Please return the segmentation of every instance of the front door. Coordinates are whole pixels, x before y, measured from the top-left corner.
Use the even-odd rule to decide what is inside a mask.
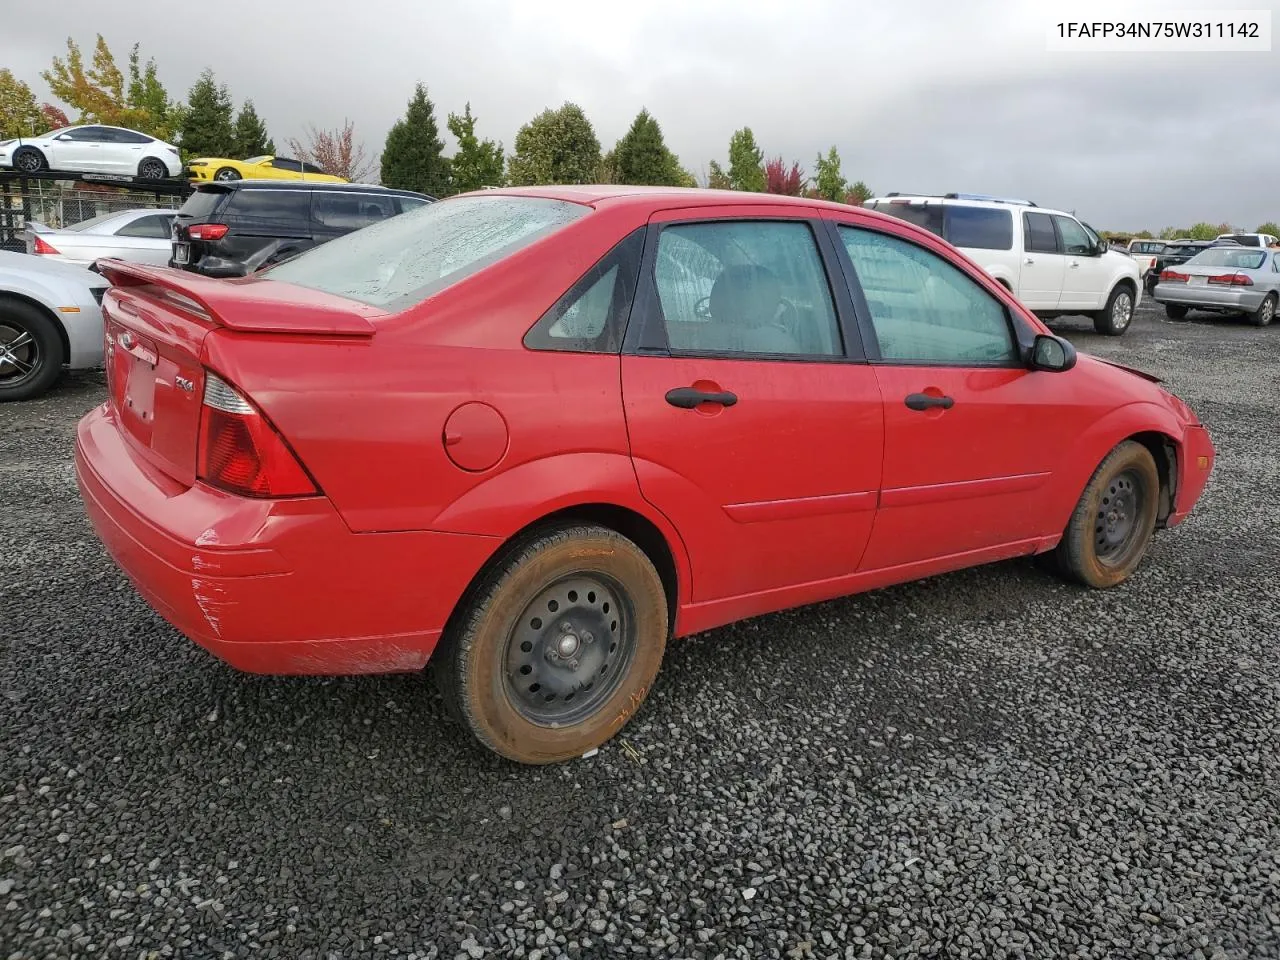
[[[633,460],[643,495],[676,524],[692,560],[694,602],[729,599],[851,575],[858,569],[875,517],[884,439],[882,405],[874,371],[862,360],[856,330],[848,337],[840,319],[849,313],[848,288],[843,286],[830,237],[794,207],[761,206],[748,221],[741,207],[674,211],[655,216],[622,361],[622,387]]]
[[[1110,264],[1094,253],[1095,243],[1081,224],[1072,217],[1061,215],[1054,215],[1064,254],[1065,266],[1062,295],[1060,306],[1064,309],[1097,310],[1103,307],[1109,294]]]
[[[103,149],[105,136],[101,128],[89,126],[71,130],[55,139],[51,147],[51,167],[58,170],[92,172],[102,171],[104,167]]]
[[[885,405],[885,453],[880,508],[862,567],[867,571],[938,560],[1043,536],[1040,503],[1065,437],[1084,427],[1093,409],[1074,408],[1067,374],[1030,371],[1021,360],[1008,309],[976,279],[920,244],[880,229],[840,223],[836,231],[848,256],[856,288],[865,302],[872,334],[865,336]]]

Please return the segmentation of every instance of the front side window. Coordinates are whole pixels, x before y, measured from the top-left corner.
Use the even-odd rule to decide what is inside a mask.
[[[973,207],[958,205],[946,206],[946,239],[956,247],[999,250],[1011,250],[1013,245],[1013,222],[1012,213],[1009,209]]]
[[[329,241],[259,275],[342,296],[394,312],[406,308],[541,239],[591,212],[588,206],[572,202],[531,197],[498,195],[458,197],[430,204]]]
[[[1087,255],[1093,247],[1093,242],[1082,225],[1071,217],[1055,215],[1054,219],[1058,227],[1062,240],[1063,252],[1069,255]]]
[[[1052,219],[1048,214],[1027,212],[1023,214],[1026,252],[1053,253],[1058,253],[1057,237],[1054,228]]]
[[[865,229],[840,226],[840,234],[862,288],[883,360],[888,362],[1007,366],[1017,364],[1019,355],[1004,306],[964,272],[937,255],[900,238]]]
[[[808,223],[793,221],[722,221],[667,225],[660,233],[653,276],[669,349],[676,353],[707,353],[719,355],[802,356],[840,356],[843,352],[832,296],[817,244]]]

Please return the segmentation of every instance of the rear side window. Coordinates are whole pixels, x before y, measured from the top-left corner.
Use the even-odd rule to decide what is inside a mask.
[[[409,307],[587,215],[591,209],[586,205],[542,198],[500,195],[492,196],[457,197],[435,203],[331,240],[260,274],[275,279],[342,296],[394,312]]]
[[[1027,252],[1058,253],[1057,239],[1052,219],[1048,214],[1024,212],[1025,248]]]
[[[1012,212],[1006,209],[973,207],[957,205],[946,206],[946,239],[955,246],[960,247],[1001,250],[1010,250],[1013,245]]]
[[[309,228],[311,195],[309,190],[242,189],[234,193],[224,212],[226,217],[235,219],[238,224],[252,229],[256,228],[264,230],[268,235],[275,235],[281,232],[306,232]]]
[[[313,207],[316,220],[327,228],[346,231],[355,230],[396,215],[398,211],[394,198],[389,195],[347,193],[318,190],[314,195]]]
[[[141,217],[132,221],[116,232],[117,236],[141,238],[166,239],[170,238],[170,227],[172,215],[155,214]]]
[[[530,349],[614,354],[619,351],[636,286],[644,244],[645,228],[641,227],[620,242],[585,274],[539,321],[526,335],[524,342]]]
[[[222,190],[197,190],[189,196],[179,211],[179,217],[193,221],[200,222],[208,221],[212,217],[221,203],[227,196],[227,192]]]

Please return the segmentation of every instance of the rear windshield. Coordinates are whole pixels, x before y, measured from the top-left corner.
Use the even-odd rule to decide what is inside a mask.
[[[197,190],[188,197],[178,213],[179,218],[202,221],[212,216],[218,205],[226,195],[227,191],[219,190]]]
[[[575,203],[532,197],[482,196],[446,199],[333,239],[267,271],[260,275],[360,301],[393,312],[404,309],[527,246],[590,212],[590,207]]]
[[[1226,247],[1219,247],[1204,250],[1189,260],[1187,265],[1222,267],[1228,267],[1236,269],[1258,269],[1263,263],[1267,255],[1264,251],[1254,250],[1234,249]]]
[[[1261,239],[1255,235],[1239,235],[1230,234],[1217,237],[1218,240],[1226,240],[1233,241],[1242,245],[1258,247],[1263,245]]]

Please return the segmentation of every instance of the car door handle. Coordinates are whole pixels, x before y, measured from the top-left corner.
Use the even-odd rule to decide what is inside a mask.
[[[1069,264],[1069,268],[1074,269],[1079,267],[1079,261],[1071,261]]]
[[[921,411],[935,408],[950,409],[954,404],[954,399],[948,396],[936,396],[920,393],[914,393],[905,397],[905,404],[909,409]]]
[[[703,391],[690,387],[682,387],[669,390],[665,396],[666,401],[673,406],[688,409],[692,409],[704,403],[716,404],[727,407],[735,405],[739,399],[733,392],[711,392]]]
[[[1029,256],[1025,258],[1024,263],[1029,265],[1030,264],[1034,264],[1035,261],[1033,257]]]

